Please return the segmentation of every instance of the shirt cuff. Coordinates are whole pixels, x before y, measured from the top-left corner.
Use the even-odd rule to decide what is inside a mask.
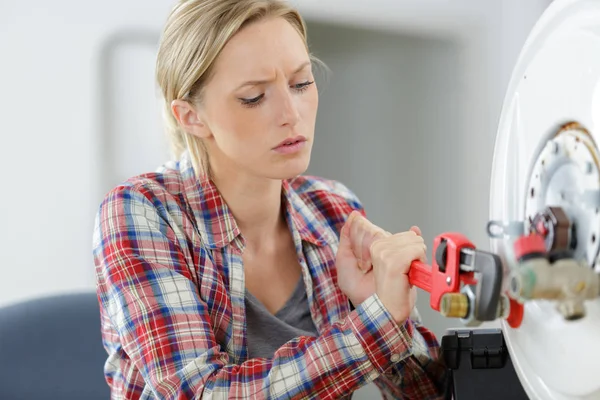
[[[350,324],[354,333],[371,362],[381,374],[386,373],[389,368],[408,357],[412,354],[412,340],[413,326],[409,323],[398,325],[384,306],[378,296],[374,294],[358,306],[350,316]]]

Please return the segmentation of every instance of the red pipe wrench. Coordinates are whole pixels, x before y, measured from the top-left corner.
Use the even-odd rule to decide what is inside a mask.
[[[491,321],[498,318],[498,311],[500,306],[503,274],[503,265],[498,255],[485,251],[477,250],[473,243],[462,234],[449,232],[435,237],[432,251],[433,255],[432,266],[419,261],[413,261],[408,275],[410,283],[430,293],[430,305],[435,311],[440,311],[445,297],[450,294],[460,294],[463,285],[476,285],[474,302],[467,302],[465,294],[464,311],[479,321]]]

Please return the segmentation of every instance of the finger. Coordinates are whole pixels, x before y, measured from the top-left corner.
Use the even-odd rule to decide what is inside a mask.
[[[425,250],[423,246],[418,244],[414,244],[404,248],[400,254],[400,259],[398,264],[404,274],[408,274],[411,265],[413,261],[418,260],[424,262],[425,258]]]
[[[411,231],[415,232],[418,236],[422,236],[422,234],[420,228],[417,226],[413,226],[410,228],[410,232]]]
[[[355,217],[351,214],[346,220],[340,231],[340,239],[339,244],[338,253],[346,256],[347,257],[352,257],[357,258],[352,245],[351,231],[351,227],[353,223]]]
[[[351,227],[352,225],[355,221],[360,215],[360,213],[354,210],[354,211],[351,212],[347,218],[345,224]]]
[[[356,221],[357,217],[360,217],[360,213],[357,211],[352,211],[346,220],[340,232],[340,233],[349,238],[352,238],[352,228]]]
[[[349,239],[350,237],[350,226],[351,222],[349,217],[345,222],[340,231],[340,237],[343,237]]]
[[[352,239],[352,244],[354,249],[354,253],[361,268],[370,268],[371,262],[371,255],[369,249],[373,241],[380,237],[384,237],[385,233],[382,229],[373,224],[363,216],[359,214],[353,220],[350,234]]]
[[[404,232],[398,233],[393,235],[390,239],[392,241],[397,245],[400,246],[409,244],[422,243],[424,244],[424,240],[422,236],[418,236],[414,231],[409,230]]]
[[[427,248],[422,237],[416,235],[414,232],[408,231],[385,237],[381,237],[371,243],[369,250],[371,259],[387,249],[395,253],[404,251],[404,249],[410,246],[416,246],[422,249],[426,254]],[[426,257],[425,255],[422,262],[426,262]]]
[[[353,251],[356,259],[361,270],[365,268],[369,257],[365,257],[363,249],[363,244],[366,240],[366,237],[369,231],[365,228],[364,217],[358,215],[353,221],[351,229],[351,239]]]
[[[377,239],[372,242],[369,248],[369,252],[372,259],[377,253],[389,243],[389,238],[379,238],[381,239]]]
[[[357,254],[355,243],[356,242],[357,228],[358,223],[357,220],[361,217],[360,213],[356,211],[352,211],[346,220],[342,228],[341,233],[344,237],[348,239],[348,243],[351,250],[354,256],[358,260],[359,258],[359,254]]]
[[[355,218],[357,225],[358,223],[358,228],[364,230],[368,232],[375,233],[380,232],[384,234],[387,232],[383,230],[383,229],[373,223],[361,214],[358,214]]]
[[[370,254],[365,251],[365,247],[372,241],[372,234],[370,225],[367,219],[362,216],[357,219],[355,226],[355,244],[358,257],[361,265],[361,269],[368,268],[370,264]]]
[[[363,238],[361,245],[361,257],[366,266],[370,268],[372,263],[372,258],[370,250],[372,243],[378,240],[385,238],[386,236],[385,232],[380,229],[375,230],[367,232],[367,233]]]
[[[420,256],[420,261],[424,262],[422,263],[427,263],[427,247],[424,243],[423,245],[423,254],[421,258]]]

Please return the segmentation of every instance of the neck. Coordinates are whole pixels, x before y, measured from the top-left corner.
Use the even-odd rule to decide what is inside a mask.
[[[213,175],[212,179],[227,204],[247,242],[247,248],[253,251],[267,250],[274,247],[277,239],[283,230],[287,230],[287,225],[281,210],[282,181],[273,179],[253,177],[243,174],[236,173],[228,174],[213,170]]]

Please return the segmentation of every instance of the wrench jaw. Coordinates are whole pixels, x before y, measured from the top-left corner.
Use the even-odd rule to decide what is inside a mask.
[[[482,322],[475,317],[476,302],[475,295],[470,285],[464,285],[461,289],[460,293],[449,293],[443,296],[441,305],[440,312],[444,317],[453,318],[459,318],[461,322],[464,326],[473,327],[481,326]]]
[[[451,318],[460,318],[466,326],[477,326],[486,321],[492,321],[505,313],[507,298],[501,293],[502,289],[503,267],[501,260],[497,255],[476,249],[474,245],[462,235],[454,233],[447,233],[437,237],[434,243],[434,262],[431,272],[431,306],[445,316]]]
[[[442,315],[455,318],[460,318],[461,324],[467,327],[478,327],[485,321],[489,321],[497,319],[503,319],[508,317],[510,310],[510,302],[509,297],[505,294],[500,294],[495,309],[495,313],[493,318],[477,315],[476,310],[481,307],[481,302],[478,301],[472,285],[466,285],[461,288],[461,294],[455,294],[456,297],[460,297],[460,301],[465,305],[459,308],[460,312],[453,313],[454,309],[443,307],[441,311]]]
[[[442,304],[442,298],[446,295],[450,295],[460,293],[461,285],[474,283],[472,272],[461,271],[460,267],[466,256],[464,252],[465,249],[474,250],[475,246],[463,235],[459,233],[445,233],[435,238],[433,249],[433,257],[432,265],[425,268],[420,262],[416,261],[411,265],[411,269],[409,273],[409,280],[411,284],[415,284],[430,293],[430,305],[432,309],[439,311]],[[420,279],[424,275],[419,272],[427,269],[426,279]],[[421,284],[423,280],[427,281],[430,284]]]

